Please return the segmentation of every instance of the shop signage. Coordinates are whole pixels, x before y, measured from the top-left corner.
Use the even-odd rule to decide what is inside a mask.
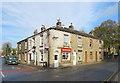
[[[47,43],[45,43],[45,48],[49,48],[49,44]]]
[[[61,48],[61,52],[68,53],[70,53],[72,51],[71,48]]]

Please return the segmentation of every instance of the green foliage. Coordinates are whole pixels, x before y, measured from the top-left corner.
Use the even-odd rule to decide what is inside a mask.
[[[11,51],[11,43],[9,42],[5,42],[4,44],[3,42],[2,49],[3,50],[2,55],[6,55],[4,56],[10,55]]]
[[[118,48],[120,45],[120,38],[119,40],[120,34],[120,26],[118,26],[118,25],[115,21],[109,20],[102,22],[100,26],[99,27],[95,27],[93,31],[92,29],[92,31],[94,35],[95,36],[103,40],[104,42],[104,48],[107,48],[108,50],[109,52],[111,47],[112,49],[112,47],[118,49]]]
[[[14,57],[17,53],[16,54],[17,49],[12,49],[12,54]]]

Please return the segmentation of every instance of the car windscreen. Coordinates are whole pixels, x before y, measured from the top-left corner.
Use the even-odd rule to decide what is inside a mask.
[[[15,56],[9,56],[8,59],[17,59],[17,57]]]

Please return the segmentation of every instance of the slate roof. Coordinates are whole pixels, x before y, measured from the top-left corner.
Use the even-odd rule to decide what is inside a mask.
[[[45,32],[52,29],[66,32],[79,35],[86,37],[89,37],[95,39],[102,40],[100,39],[99,38],[86,33],[81,32],[76,30],[74,30],[64,27],[65,28],[61,27],[51,27],[49,28],[44,31],[40,32],[37,34],[36,35],[37,35],[41,33]],[[32,37],[35,36],[35,35],[31,35],[33,36],[28,37],[25,39],[18,42],[17,44],[25,40],[27,40],[27,39]]]

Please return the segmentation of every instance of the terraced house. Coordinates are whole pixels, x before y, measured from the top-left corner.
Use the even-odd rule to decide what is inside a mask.
[[[83,63],[88,63],[100,61],[103,59],[103,41],[98,38],[95,37],[89,34],[84,33],[76,30],[75,31],[72,22],[68,28],[62,26],[62,25],[59,18],[58,20],[55,27],[51,27],[47,29],[46,28],[44,25],[42,25],[41,30],[42,31],[38,33],[36,29],[33,35],[17,43],[18,47],[18,56],[21,63],[26,64],[42,66],[45,61],[47,64],[47,66],[52,67],[67,66],[85,64]]]

